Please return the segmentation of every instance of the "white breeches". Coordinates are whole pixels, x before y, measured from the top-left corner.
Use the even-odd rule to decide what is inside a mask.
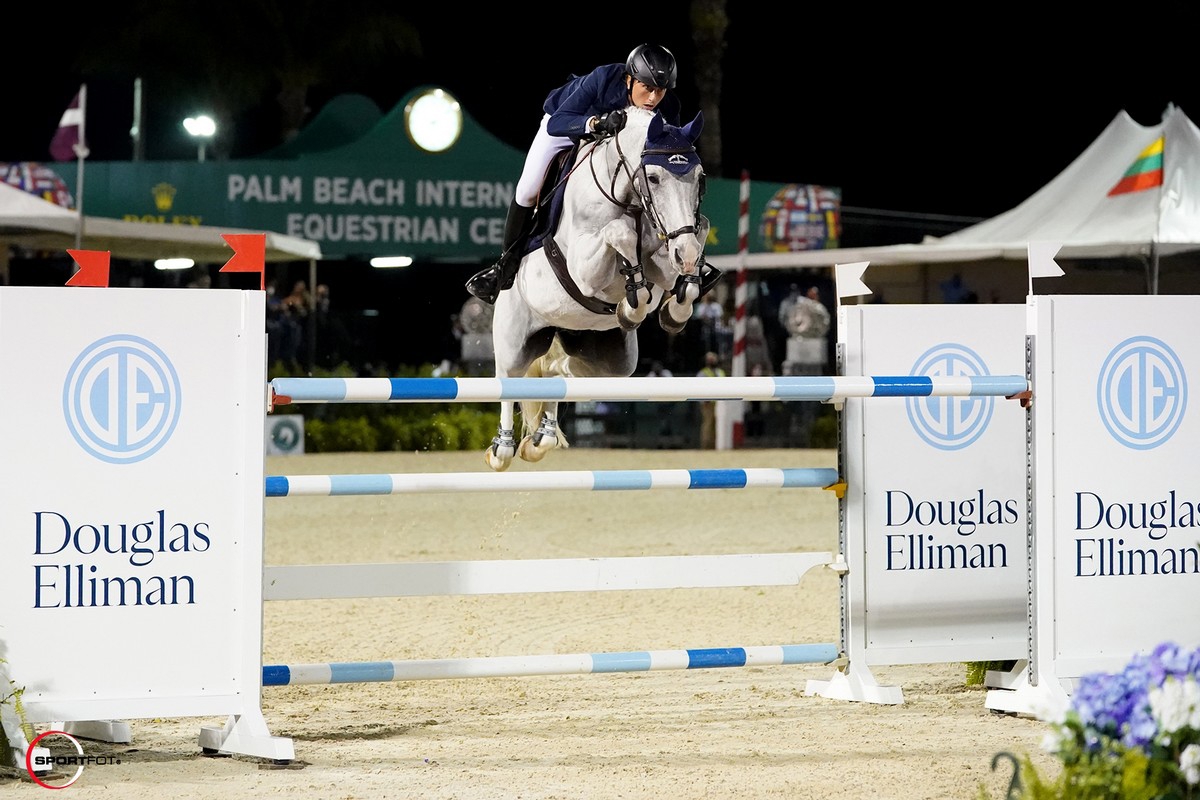
[[[557,137],[549,135],[546,128],[549,115],[544,115],[540,123],[539,128],[528,151],[522,172],[515,189],[514,202],[529,209],[536,204],[538,195],[546,176],[547,169],[557,154],[573,145],[572,140],[568,137]]]

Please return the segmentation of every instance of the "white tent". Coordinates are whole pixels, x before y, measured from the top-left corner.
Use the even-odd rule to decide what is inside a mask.
[[[225,264],[235,253],[221,235],[264,232],[206,226],[154,224],[85,215],[82,241],[78,249],[109,251],[114,259],[151,260],[174,257],[189,257],[198,263]],[[53,204],[11,185],[0,182],[0,247],[17,246],[33,250],[60,251],[75,249],[79,218],[78,212]],[[320,260],[321,255],[319,244],[309,240],[266,231],[266,260],[271,262]]]
[[[745,267],[754,270],[828,266],[840,263],[869,262],[873,265],[934,264],[1003,259],[1025,261],[1029,242],[1060,243],[1059,259],[1139,257],[1147,261],[1151,292],[1157,292],[1157,257],[1200,250],[1200,131],[1179,108],[1169,106],[1159,124],[1143,127],[1122,110],[1097,139],[1060,174],[1018,206],[995,217],[940,238],[929,237],[920,244],[773,253],[746,254]],[[1144,188],[1113,192],[1124,177],[1133,173],[1141,174]],[[737,268],[739,256],[714,256],[709,261],[725,270]]]

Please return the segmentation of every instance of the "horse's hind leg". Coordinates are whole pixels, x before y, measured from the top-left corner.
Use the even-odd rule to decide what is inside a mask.
[[[539,357],[550,348],[554,335],[553,329],[539,326],[531,317],[528,309],[514,291],[502,292],[498,299],[493,317],[493,343],[497,378],[523,376],[538,363]],[[510,466],[519,449],[515,437],[514,400],[500,400],[500,422],[496,436],[485,451],[485,463],[494,471],[503,471]],[[527,404],[522,403],[522,415],[524,416]]]
[[[599,331],[559,331],[549,352],[536,362],[528,374],[533,375],[535,367],[541,375],[557,375],[567,377],[626,377],[632,374],[637,362],[637,332],[618,329]],[[558,402],[548,401],[534,409],[522,408],[527,427],[538,426],[522,440],[517,454],[524,460],[533,462],[540,461],[551,449],[568,447],[566,438],[558,427]]]
[[[537,428],[523,438],[517,451],[520,458],[528,462],[537,462],[543,459],[547,453],[554,449],[567,446],[567,442],[558,427],[557,412],[558,402],[553,402],[542,403],[540,419],[537,424]]]
[[[517,453],[524,461],[539,462],[553,449],[567,447],[566,439],[558,427],[557,412],[559,403],[547,400],[522,404],[523,427],[527,434],[521,440]],[[566,353],[562,348],[560,332],[551,342],[545,353],[531,364],[524,374],[528,377],[568,376],[572,374]]]

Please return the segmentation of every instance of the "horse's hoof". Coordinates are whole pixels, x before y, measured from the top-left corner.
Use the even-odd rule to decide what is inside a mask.
[[[487,466],[494,471],[498,472],[506,470],[511,465],[514,455],[513,448],[509,447],[500,448],[494,447],[488,447],[485,451],[484,455]],[[504,453],[498,452],[502,449]]]
[[[669,314],[668,305],[664,304],[660,309],[659,314],[659,325],[666,333],[677,334],[683,331],[688,320],[677,321]]]
[[[636,330],[640,325],[645,316],[640,316],[635,319],[626,312],[626,306],[623,301],[617,308],[616,315],[619,325],[622,329],[627,331]]]
[[[637,329],[645,320],[650,310],[649,299],[647,299],[636,308],[630,306],[626,300],[622,299],[617,305],[615,313],[619,324],[622,329],[628,331]]]
[[[522,441],[518,449],[518,454],[521,459],[527,462],[540,462],[545,456],[545,455],[557,446],[557,438],[545,437],[542,438],[543,445],[535,445],[531,436],[526,436]]]

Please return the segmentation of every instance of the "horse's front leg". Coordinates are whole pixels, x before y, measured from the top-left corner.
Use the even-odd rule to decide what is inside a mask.
[[[667,293],[665,302],[659,307],[659,323],[661,328],[668,333],[678,333],[682,331],[692,315],[694,308],[694,303],[700,296],[700,287],[699,276],[680,275],[673,290]]]
[[[514,434],[514,401],[501,401],[500,422],[497,435],[485,451],[485,460],[488,466],[494,471],[503,471],[510,466],[517,451],[517,446]]]
[[[669,333],[680,333],[692,315],[694,303],[698,300],[705,288],[704,284],[705,270],[703,258],[703,247],[709,228],[709,220],[703,215],[699,215],[697,229],[694,235],[682,235],[668,244],[666,257],[679,276],[668,293],[667,300],[659,307],[659,326]]]
[[[645,319],[650,309],[653,287],[646,283],[639,255],[637,235],[629,219],[624,217],[607,224],[601,231],[604,241],[616,253],[621,265],[621,272],[626,276],[626,296],[619,301],[616,314],[621,327],[626,330],[636,329]]]

